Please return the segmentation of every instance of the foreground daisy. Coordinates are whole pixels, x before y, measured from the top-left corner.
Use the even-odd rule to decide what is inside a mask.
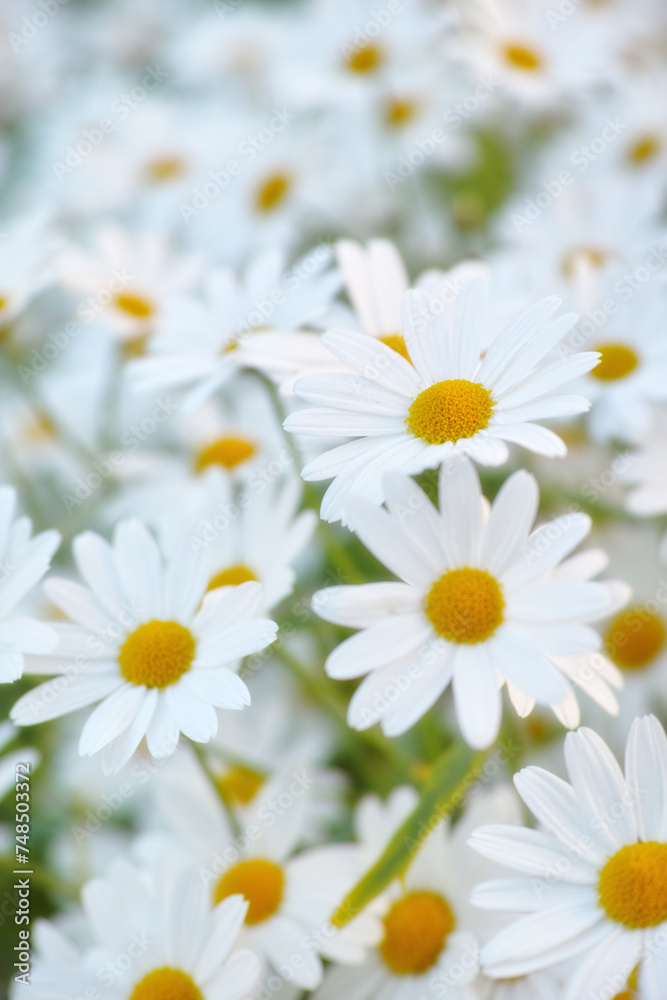
[[[493,917],[482,919],[469,902],[471,889],[479,877],[479,861],[466,844],[469,834],[484,817],[490,821],[510,822],[518,818],[518,802],[509,788],[502,787],[477,796],[453,828],[440,822],[418,845],[413,859],[401,878],[392,883],[374,904],[382,919],[382,939],[360,966],[330,968],[314,1000],[338,1000],[342,997],[354,996],[355,1000],[434,1000],[445,995],[453,1000],[472,1000],[478,994],[468,991],[478,978],[478,961],[481,943],[498,926]],[[356,817],[357,834],[372,862],[376,860],[399,825],[416,806],[419,797],[412,788],[404,787],[395,790],[385,804],[370,795],[361,801]]]
[[[396,469],[412,474],[436,467],[455,454],[470,454],[483,465],[500,465],[508,459],[508,441],[540,454],[559,457],[567,453],[563,441],[552,431],[533,422],[544,418],[569,416],[588,410],[589,403],[581,396],[553,394],[556,389],[593,368],[599,355],[581,352],[546,364],[545,359],[575,323],[575,313],[554,318],[561,300],[552,296],[525,310],[496,337],[482,358],[488,328],[486,277],[468,282],[454,301],[435,312],[429,295],[416,289],[403,298],[403,336],[410,361],[386,344],[355,332],[333,331],[322,336],[325,347],[360,374],[318,374],[297,380],[295,394],[315,405],[290,415],[284,423],[288,431],[320,437],[345,437],[358,439],[333,448],[307,464],[301,475],[307,480],[334,479],[322,503],[322,517],[332,522],[344,518],[347,495],[352,491],[382,502],[382,472]]]
[[[338,932],[330,923],[332,915],[364,870],[361,853],[355,844],[330,843],[313,849],[298,850],[309,838],[314,817],[303,784],[295,779],[277,803],[274,789],[264,788],[237,817],[243,825],[239,836],[234,838],[227,811],[212,784],[198,770],[177,767],[164,774],[156,786],[157,808],[175,835],[171,848],[197,867],[199,876],[215,904],[235,893],[243,895],[248,903],[241,942],[258,955],[262,964],[260,979],[268,985],[276,979],[272,969],[284,976],[289,983],[309,990],[319,985],[323,970],[322,957],[347,963],[360,963],[366,945],[376,943],[380,929],[373,916],[363,912]],[[154,835],[147,835],[137,846],[142,855],[153,856],[165,842]],[[223,780],[218,785],[227,794],[231,789]]]
[[[621,994],[638,963],[638,996],[643,1000],[663,1000],[667,973],[667,738],[659,721],[652,715],[634,721],[628,740],[624,774],[606,744],[593,730],[583,728],[565,738],[565,756],[570,784],[539,767],[527,767],[514,777],[517,789],[544,829],[489,825],[476,830],[470,842],[481,854],[518,870],[522,875],[481,884],[474,892],[473,902],[486,909],[526,914],[496,936],[482,952],[484,971],[495,977],[512,977],[552,965],[559,960],[579,957],[565,992],[565,1000]]]
[[[43,577],[60,542],[59,532],[50,530],[31,538],[31,521],[26,517],[14,518],[16,494],[12,487],[3,485],[0,489],[0,682],[11,682],[21,677],[24,667],[24,654],[48,654],[55,648],[57,641],[56,633],[48,626],[31,618],[14,614],[16,607]]]
[[[248,906],[238,894],[212,906],[205,888],[194,870],[147,872],[124,860],[115,862],[108,878],[94,878],[81,889],[86,928],[95,942],[81,953],[61,930],[42,920],[35,931],[38,952],[28,989],[15,989],[14,997],[29,996],[37,1000],[47,1000],[67,996],[100,996],[102,988],[107,1000],[239,1000],[249,994],[258,976],[258,961],[250,951],[234,949]]]
[[[165,566],[156,542],[141,522],[132,520],[119,523],[111,545],[95,533],[87,532],[74,539],[74,556],[88,588],[64,579],[51,579],[45,586],[49,597],[75,624],[54,624],[60,640],[53,660],[39,667],[40,672],[62,675],[37,687],[17,701],[10,716],[18,726],[44,721],[101,701],[83,727],[78,751],[85,757],[104,749],[102,764],[105,773],[114,773],[127,762],[145,735],[151,755],[162,758],[174,751],[180,732],[198,742],[207,742],[218,730],[216,708],[239,709],[251,702],[247,689],[236,673],[240,659],[269,645],[276,636],[277,626],[269,620],[254,617],[262,599],[262,587],[253,581],[205,595],[209,580],[207,563],[185,542]]]
[[[489,512],[473,465],[465,458],[441,469],[438,511],[411,479],[396,474],[385,478],[388,513],[359,498],[350,498],[348,509],[353,528],[366,547],[404,582],[332,587],[314,594],[313,609],[327,621],[364,630],[343,642],[327,659],[325,668],[329,676],[342,680],[368,675],[349,702],[348,721],[353,728],[366,729],[379,721],[388,737],[405,732],[428,711],[451,681],[456,712],[464,738],[472,747],[488,747],[497,736],[502,713],[501,688],[504,682],[522,715],[536,703],[552,706],[566,723],[574,695],[565,673],[577,682],[577,670],[563,670],[567,658],[595,652],[601,639],[588,623],[611,613],[627,599],[628,591],[624,584],[591,582],[579,571],[567,573],[557,566],[587,535],[592,524],[588,515],[577,513],[557,518],[529,534],[539,504],[536,479],[522,470],[505,481]],[[599,678],[604,696],[593,687],[588,691],[609,709],[609,687]]]

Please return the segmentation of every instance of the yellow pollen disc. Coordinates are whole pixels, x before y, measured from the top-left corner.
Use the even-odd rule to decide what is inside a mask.
[[[154,183],[163,183],[182,176],[185,172],[185,164],[183,160],[176,156],[164,156],[166,157],[156,159],[149,163],[146,167],[145,173],[148,180]]]
[[[510,44],[505,47],[504,51],[504,55],[507,61],[514,67],[524,71],[534,71],[538,70],[542,67],[543,61],[539,53],[532,49],[520,44]]]
[[[667,843],[647,842],[622,847],[606,864],[600,873],[598,890],[600,903],[611,919],[627,927],[634,929],[653,927],[667,921]]]
[[[661,150],[661,144],[658,138],[653,135],[647,134],[636,141],[627,152],[627,161],[632,165],[639,166],[655,158]]]
[[[425,891],[411,892],[395,903],[384,917],[385,935],[379,949],[386,965],[395,973],[401,975],[415,975],[423,973],[435,964],[449,935],[455,926],[455,918],[446,900],[437,893]]]
[[[408,353],[404,338],[400,335],[396,334],[392,334],[385,337],[379,338],[381,342],[402,356],[406,360],[411,363],[411,360]]]
[[[152,688],[156,687],[163,688],[176,682],[190,667],[195,654],[195,641],[189,630],[176,622],[154,620],[140,626],[127,638],[120,651],[119,662],[121,673],[128,682]]]
[[[561,269],[564,276],[568,279],[574,278],[580,265],[584,263],[595,269],[600,269],[607,263],[612,255],[609,251],[602,248],[581,246],[574,248],[567,252],[563,258],[561,265]]]
[[[149,341],[149,337],[145,335],[138,336],[126,339],[122,342],[121,347],[124,358],[128,360],[145,356]]]
[[[200,451],[195,460],[195,470],[200,472],[212,465],[220,465],[227,469],[235,468],[253,456],[256,450],[253,442],[248,439],[240,437],[225,437],[213,442]]]
[[[383,63],[383,55],[381,50],[377,46],[369,45],[354,50],[347,58],[347,66],[353,72],[360,74],[364,74],[374,72]]]
[[[268,213],[277,208],[285,199],[289,193],[292,185],[291,178],[286,174],[282,173],[278,173],[266,179],[256,192],[256,206],[261,212]]]
[[[134,318],[142,319],[150,317],[154,311],[152,304],[144,298],[138,295],[127,293],[121,293],[115,297],[114,303],[117,308]]]
[[[251,569],[243,565],[235,565],[221,571],[214,576],[208,584],[207,592],[224,586],[236,586],[245,582],[258,580],[256,576]]]
[[[5,307],[8,303],[8,299],[4,297],[0,296],[0,310],[5,308]]]
[[[282,900],[284,883],[284,877],[282,869],[271,861],[260,859],[241,862],[224,874],[220,879],[216,887],[214,898],[216,904],[229,896],[236,894],[242,894],[249,903],[245,924],[253,925],[263,922],[276,912]]]
[[[430,444],[440,444],[469,438],[488,426],[494,403],[488,390],[481,384],[462,379],[456,379],[436,383],[425,390],[416,398],[410,407],[406,423],[412,433]]]
[[[439,635],[452,642],[473,644],[484,641],[492,635],[503,620],[504,601],[500,586],[494,577],[482,570],[466,567],[446,572],[432,587],[426,599],[426,614]]]
[[[602,355],[599,364],[590,372],[595,378],[605,381],[612,381],[625,377],[635,369],[639,362],[638,355],[630,348],[620,343],[609,343],[595,346],[595,350],[599,351]]]
[[[605,638],[606,642],[606,650],[611,659],[620,667],[627,670],[640,670],[649,665],[664,648],[667,637],[667,629],[662,618],[643,607],[633,607],[619,614],[608,627]]]
[[[415,102],[407,99],[397,99],[391,99],[386,103],[384,111],[384,120],[386,125],[393,128],[398,128],[404,125],[413,119],[417,110],[417,106]]]
[[[264,776],[253,770],[242,766],[232,767],[217,779],[218,786],[223,794],[223,797],[235,804],[245,805],[252,801],[264,782]]]
[[[180,970],[165,967],[151,971],[135,987],[128,1000],[203,1000],[202,994],[190,976]]]

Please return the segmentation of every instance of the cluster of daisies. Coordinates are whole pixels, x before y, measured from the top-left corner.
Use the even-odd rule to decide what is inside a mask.
[[[0,974],[12,1000],[638,1000],[667,997],[667,141],[667,8],[656,0],[97,0],[8,0],[0,11],[0,865],[10,877],[0,903]],[[15,867],[30,880],[30,923],[23,929]]]

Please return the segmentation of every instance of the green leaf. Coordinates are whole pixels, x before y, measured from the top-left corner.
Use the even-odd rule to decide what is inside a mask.
[[[426,837],[437,822],[446,817],[462,802],[469,787],[475,780],[484,762],[485,754],[473,751],[461,742],[449,748],[433,766],[429,775],[423,783],[421,798],[415,810],[395,833],[382,855],[347,896],[332,918],[333,925],[340,928],[349,922],[391,883],[403,874]]]

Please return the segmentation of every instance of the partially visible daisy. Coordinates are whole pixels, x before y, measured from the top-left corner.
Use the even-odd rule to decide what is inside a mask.
[[[90,247],[69,246],[63,249],[59,266],[60,280],[65,288],[80,297],[77,307],[77,316],[85,322],[102,321],[109,324],[120,341],[131,343],[136,351],[142,351],[146,338],[153,333],[160,322],[166,298],[176,293],[193,288],[201,269],[201,261],[195,255],[175,252],[167,239],[152,231],[133,233],[118,225],[107,224],[94,231]]]
[[[667,346],[664,335],[665,294],[644,289],[643,294],[616,308],[597,335],[589,337],[587,346],[600,354],[600,362],[581,383],[581,390],[591,401],[592,407],[588,420],[591,435],[595,441],[608,441],[612,439],[636,440],[652,431],[655,420],[654,406],[667,402]]]
[[[446,995],[456,1000],[470,1000],[477,995],[472,987],[476,986],[481,943],[490,928],[497,929],[496,921],[481,920],[470,903],[470,892],[479,877],[478,861],[465,843],[471,832],[482,819],[507,823],[519,818],[516,797],[503,787],[476,797],[454,828],[441,822],[414,846],[412,860],[400,879],[393,882],[374,904],[382,918],[382,939],[360,967],[335,966],[328,970],[324,983],[315,996],[315,1000],[337,1000],[341,997],[353,996],[358,1000],[407,1000],[416,996],[428,1000]],[[418,796],[411,788],[395,789],[385,805],[372,797],[362,799],[355,820],[360,840],[374,861],[397,828],[417,804]]]
[[[99,995],[100,984],[109,1000],[239,1000],[249,994],[256,982],[259,969],[257,958],[249,951],[235,948],[248,906],[238,894],[212,905],[202,881],[194,870],[149,872],[121,859],[113,864],[109,877],[92,879],[82,888],[82,901],[92,946],[79,952],[65,934],[52,924],[40,922],[36,929],[38,950],[31,976],[29,994],[37,1000],[55,1000],[66,995]],[[17,988],[13,996],[20,997],[24,994]]]
[[[514,777],[518,792],[539,821],[542,829],[494,825],[476,829],[469,843],[484,856],[515,869],[520,875],[478,885],[472,900],[483,909],[525,914],[501,932],[482,950],[482,965],[487,974],[495,978],[515,977],[548,967],[566,958],[577,958],[577,966],[564,991],[565,1000],[622,993],[633,970],[638,965],[638,996],[643,1000],[663,1000],[667,972],[667,736],[654,715],[635,720],[628,739],[624,774],[610,750],[596,732],[583,728],[565,738],[565,754],[569,783],[536,766],[525,768]]]
[[[24,654],[48,654],[54,650],[58,641],[56,633],[47,624],[14,613],[18,605],[39,582],[47,571],[52,557],[60,542],[60,534],[53,530],[42,532],[31,539],[32,523],[25,515],[13,521],[16,502],[16,492],[12,486],[1,486],[0,491],[0,682],[11,682],[21,677],[24,669]]]
[[[551,417],[565,417],[586,411],[590,404],[581,396],[554,394],[565,384],[594,367],[598,354],[581,353],[548,362],[547,357],[577,320],[573,313],[554,319],[561,300],[549,297],[524,311],[495,338],[482,357],[487,325],[486,280],[482,276],[467,283],[453,303],[435,316],[426,293],[414,290],[404,295],[402,330],[410,362],[386,345],[354,332],[331,331],[321,341],[342,361],[356,369],[358,374],[312,375],[296,381],[295,394],[314,405],[287,417],[285,429],[308,436],[357,438],[322,454],[306,465],[301,475],[308,480],[334,479],[323,500],[322,517],[333,522],[345,517],[346,498],[351,491],[381,503],[383,472],[395,469],[412,475],[437,466],[454,455],[469,454],[483,465],[499,465],[508,460],[508,441],[553,458],[567,453],[561,438],[535,421]]]
[[[187,391],[186,405],[191,409],[232,378],[240,368],[256,368],[272,376],[279,382],[313,366],[326,367],[330,357],[315,335],[299,328],[318,321],[341,284],[339,274],[328,267],[332,254],[321,244],[288,270],[286,254],[279,250],[263,251],[252,258],[240,274],[229,268],[212,270],[205,281],[203,299],[180,295],[171,299],[157,336],[151,340],[149,355],[130,364],[127,374],[138,389],[182,388]]]
[[[569,664],[569,658],[594,653],[602,642],[589,623],[610,614],[627,600],[629,589],[619,582],[591,582],[578,570],[567,572],[560,564],[589,533],[592,520],[582,512],[561,516],[531,532],[539,501],[536,479],[521,470],[506,480],[489,511],[472,463],[462,458],[440,472],[439,511],[412,480],[398,475],[385,477],[387,512],[360,498],[350,498],[348,509],[353,529],[365,546],[404,582],[331,587],[313,595],[313,608],[321,618],[363,631],[343,641],[329,656],[324,669],[339,681],[368,675],[349,702],[348,721],[353,728],[365,729],[380,721],[385,735],[396,736],[408,730],[432,707],[451,681],[457,718],[465,739],[472,747],[488,747],[497,737],[502,713],[501,687],[506,681],[513,703],[526,715],[535,703],[552,706],[563,722],[573,723],[569,708],[576,700],[567,676],[577,681],[579,672]],[[616,703],[602,676],[588,692],[612,711]]]
[[[322,957],[357,964],[362,960],[365,947],[377,942],[379,928],[373,916],[362,912],[339,932],[330,924],[331,916],[363,872],[363,859],[356,845],[335,843],[299,851],[313,817],[299,788],[295,787],[278,814],[261,793],[244,813],[241,837],[234,838],[225,809],[210,783],[203,782],[201,773],[186,783],[166,777],[156,786],[159,810],[176,836],[180,855],[198,867],[199,874],[215,904],[238,892],[249,902],[242,941],[262,959],[262,975],[271,976],[270,969],[290,968],[292,982],[306,990],[318,986],[323,973]],[[153,854],[159,842],[153,834],[138,846],[143,854]]]
[[[0,330],[19,316],[34,296],[53,280],[54,274],[53,256],[57,240],[48,213],[42,210],[35,210],[2,225],[9,229],[0,241]]]
[[[100,701],[84,725],[79,744],[80,755],[91,755],[103,749],[102,766],[106,774],[116,772],[128,761],[145,735],[151,755],[164,758],[175,750],[180,731],[194,741],[207,742],[218,730],[217,708],[240,709],[251,702],[246,686],[236,674],[241,658],[272,643],[278,627],[269,620],[255,617],[262,598],[261,586],[253,581],[205,595],[209,577],[206,563],[185,539],[166,564],[155,541],[141,522],[131,520],[118,524],[111,546],[94,532],[85,532],[74,540],[74,556],[87,587],[65,579],[50,579],[45,586],[48,596],[75,624],[53,624],[60,643],[50,658],[37,664],[36,670],[60,675],[21,697],[10,714],[17,725],[28,725],[54,718]]]

